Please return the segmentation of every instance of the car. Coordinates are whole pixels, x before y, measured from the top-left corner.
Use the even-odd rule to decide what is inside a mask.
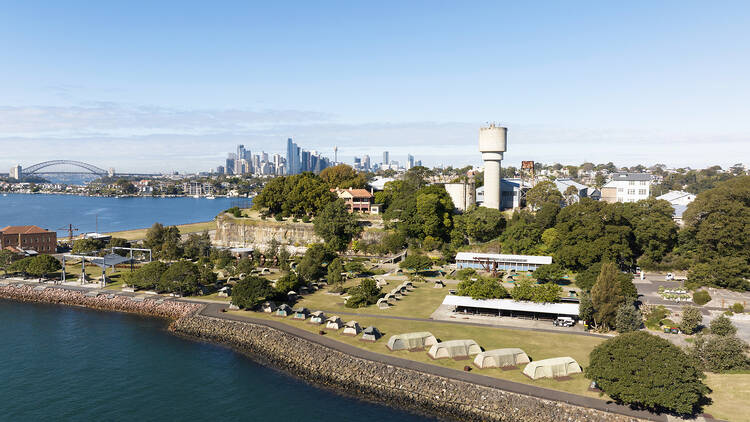
[[[553,321],[553,325],[555,326],[564,327],[571,327],[575,325],[575,321],[573,318],[567,317],[558,317]]]
[[[667,273],[665,277],[666,282],[667,281],[671,281],[675,278],[673,273]]]

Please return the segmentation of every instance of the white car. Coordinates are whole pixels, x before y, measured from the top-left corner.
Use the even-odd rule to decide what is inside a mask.
[[[558,318],[554,320],[553,324],[554,326],[567,327],[571,327],[575,325],[575,321],[573,318],[569,317],[558,317]]]

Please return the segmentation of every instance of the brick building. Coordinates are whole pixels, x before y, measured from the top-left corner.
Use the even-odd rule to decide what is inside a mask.
[[[28,225],[26,226],[6,226],[0,230],[0,248],[5,249],[9,247],[13,249],[18,248],[24,250],[32,250],[41,253],[56,253],[57,241],[56,232],[46,230],[34,225]]]
[[[373,195],[365,189],[332,189],[340,199],[344,200],[349,211],[350,212],[355,212],[370,213],[373,199]]]

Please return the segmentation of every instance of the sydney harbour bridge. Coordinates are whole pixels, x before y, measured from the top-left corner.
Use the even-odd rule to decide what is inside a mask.
[[[115,176],[132,177],[142,177],[156,176],[159,174],[131,173],[120,173],[111,168],[106,170],[94,165],[74,160],[52,160],[42,162],[26,167],[17,166],[11,169],[10,176],[18,178],[32,176],[37,176],[41,177],[50,176],[58,176],[73,175],[99,177],[111,177]]]

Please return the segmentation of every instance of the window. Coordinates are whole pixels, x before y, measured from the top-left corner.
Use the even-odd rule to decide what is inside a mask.
[[[642,186],[646,186],[647,182],[645,181],[641,181],[640,184]]]
[[[635,181],[629,181],[629,185],[631,186],[635,185]]]
[[[646,195],[646,189],[639,189],[638,192],[639,195]]]
[[[619,192],[623,192],[624,190],[624,188],[618,188],[617,191]]]
[[[628,195],[634,195],[635,193],[635,189],[628,189]]]

